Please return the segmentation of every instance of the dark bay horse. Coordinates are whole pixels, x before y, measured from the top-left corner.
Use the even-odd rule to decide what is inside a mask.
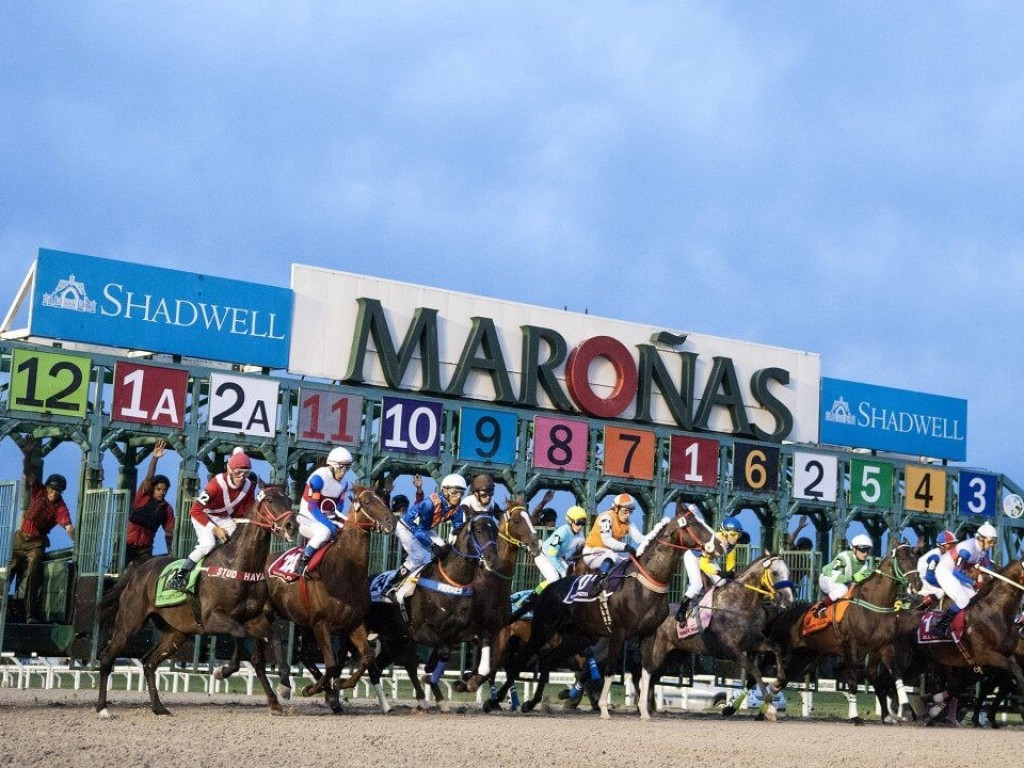
[[[501,630],[510,623],[512,615],[511,601],[512,583],[520,553],[524,548],[532,559],[540,553],[540,544],[526,508],[519,500],[512,500],[498,522],[497,563],[493,569],[478,568],[473,580],[472,621],[467,633],[479,639],[481,657],[477,672],[462,686],[457,684],[457,688],[475,692],[481,683],[491,675],[492,655],[496,665],[504,656],[504,638]]]
[[[765,556],[756,560],[732,581],[728,581],[715,588],[711,598],[712,617],[708,627],[701,626],[699,607],[695,607],[700,632],[680,640],[675,616],[670,614],[652,634],[641,643],[642,671],[638,700],[641,718],[649,719],[650,693],[668,656],[677,651],[707,654],[739,664],[747,675],[752,676],[764,695],[764,713],[768,720],[777,719],[772,700],[774,693],[767,690],[756,658],[757,653],[774,653],[780,678],[777,687],[784,688],[785,682],[779,648],[762,634],[768,621],[767,602],[784,609],[793,605],[794,595],[788,565],[778,556]]]
[[[841,623],[834,620],[828,627],[804,637],[802,631],[805,615],[815,607],[799,603],[781,614],[769,624],[768,638],[780,646],[784,654],[785,678],[800,679],[808,667],[821,656],[837,656],[842,662],[849,689],[844,694],[847,700],[849,719],[857,725],[864,722],[857,713],[856,692],[865,672],[863,660],[871,654],[890,670],[897,668],[894,643],[898,618],[902,612],[898,604],[906,592],[917,593],[922,585],[916,568],[917,558],[910,545],[900,543],[887,554],[873,573],[859,584],[854,595],[840,599],[849,603]],[[906,695],[900,678],[898,688],[905,700]],[[872,681],[876,670],[870,669],[865,671]]]
[[[910,651],[910,655],[901,655],[902,671],[912,666],[937,666],[946,670],[946,690],[940,693],[940,698],[957,697],[966,681],[974,682],[978,673],[989,670],[1002,670],[1007,672],[1020,693],[1024,696],[1024,673],[1016,654],[1021,640],[1015,621],[1024,591],[1024,560],[1014,559],[981,587],[964,611],[964,633],[959,643],[951,641],[918,643],[918,628],[922,614],[918,612],[901,617],[897,625],[895,641],[901,649]]]
[[[459,531],[454,543],[442,559],[430,561],[417,575],[417,587],[405,600],[406,618],[397,604],[390,602],[372,602],[366,618],[367,630],[378,635],[380,650],[367,670],[383,710],[389,710],[380,680],[383,671],[398,659],[407,662],[416,657],[416,644],[428,646],[435,652],[436,663],[429,681],[431,691],[440,708],[448,708],[438,683],[446,666],[451,647],[465,637],[472,622],[473,586],[478,568],[495,571],[500,565],[497,552],[498,526],[490,515],[483,514],[472,517]],[[419,708],[426,708],[425,697],[416,677],[412,675]]]
[[[569,656],[592,646],[602,637],[608,637],[608,653],[600,668],[604,684],[598,704],[603,718],[610,717],[608,707],[611,684],[621,662],[625,643],[632,638],[641,641],[654,632],[668,614],[668,587],[684,550],[704,548],[708,543],[719,556],[723,552],[720,541],[709,526],[689,509],[680,516],[660,521],[650,533],[627,567],[620,587],[610,595],[603,590],[598,598],[587,602],[571,600],[571,596],[595,576],[566,577],[551,584],[541,592],[534,606],[529,639],[517,653],[510,655],[507,666],[507,680],[497,698],[500,702],[521,671],[536,660],[540,671],[536,694],[521,707],[525,713],[539,704],[550,671]]]
[[[270,567],[277,556],[267,558],[264,569],[268,585],[268,619],[283,617],[295,623],[302,635],[302,663],[313,674],[315,682],[301,691],[305,697],[323,692],[328,705],[335,713],[339,712],[338,690],[354,687],[373,657],[363,621],[370,606],[368,578],[371,532],[392,533],[395,520],[388,505],[368,486],[355,485],[351,495],[351,503],[346,521],[325,553],[317,569],[318,578],[302,578],[296,581],[287,581],[270,575]],[[335,687],[333,681],[340,674],[342,660],[334,651],[332,639],[336,635],[347,637],[358,656],[360,666],[350,677]],[[286,693],[291,689],[288,663],[279,663],[281,685]],[[322,676],[316,664],[313,643],[319,648],[325,667]]]
[[[291,500],[281,487],[261,484],[257,500],[248,519],[235,520],[240,525],[226,543],[216,548],[203,561],[195,596],[183,603],[166,607],[156,607],[156,584],[161,571],[176,558],[157,557],[126,570],[113,588],[104,595],[100,607],[100,627],[102,632],[110,632],[108,641],[99,656],[99,692],[96,710],[103,717],[109,717],[107,706],[108,678],[116,660],[123,652],[130,637],[140,631],[150,617],[160,632],[160,641],[143,658],[143,668],[149,691],[152,710],[157,715],[170,714],[159,699],[155,676],[156,668],[179,649],[187,636],[225,634],[233,636],[238,644],[244,637],[263,638],[269,630],[262,613],[268,589],[262,572],[273,535],[286,541],[294,537],[295,527]],[[273,713],[281,712],[280,704],[266,676],[265,655],[254,652],[252,662]]]

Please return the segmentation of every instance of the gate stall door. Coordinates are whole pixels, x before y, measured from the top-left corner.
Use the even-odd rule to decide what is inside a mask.
[[[18,520],[19,512],[18,500],[21,483],[16,481],[0,482],[0,588],[2,592],[0,596],[0,648],[2,648],[7,613],[8,597],[11,577],[7,569],[12,557],[14,531]]]

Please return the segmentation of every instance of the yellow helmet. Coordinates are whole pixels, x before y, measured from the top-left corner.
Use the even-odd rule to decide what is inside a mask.
[[[574,522],[585,523],[588,516],[586,510],[579,506],[573,506],[567,510],[565,517],[568,522]]]

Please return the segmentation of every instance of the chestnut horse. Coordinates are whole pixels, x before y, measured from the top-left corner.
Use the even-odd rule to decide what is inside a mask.
[[[858,725],[864,722],[857,712],[856,691],[865,672],[863,660],[871,654],[890,670],[896,669],[894,639],[903,596],[909,591],[916,594],[922,586],[917,569],[917,556],[909,545],[900,543],[884,557],[874,572],[859,584],[852,595],[840,600],[849,602],[842,620],[804,637],[802,631],[806,614],[815,609],[814,605],[798,604],[780,614],[769,626],[768,637],[780,646],[784,654],[785,678],[800,679],[808,667],[821,656],[829,655],[839,657],[843,664],[848,687],[846,693],[849,720]],[[900,679],[898,686],[903,701],[907,698]],[[874,680],[875,670],[866,670],[869,677]]]
[[[225,634],[233,636],[237,646],[245,637],[264,638],[268,629],[262,612],[268,590],[263,572],[272,534],[283,540],[291,540],[295,533],[292,502],[281,487],[261,484],[257,499],[248,519],[237,519],[239,527],[224,544],[214,549],[203,561],[195,595],[185,602],[166,607],[156,607],[156,581],[175,557],[157,557],[127,569],[100,603],[100,632],[112,631],[99,657],[99,692],[96,710],[103,717],[109,717],[107,706],[108,679],[116,659],[122,655],[129,638],[141,630],[151,616],[160,634],[160,641],[143,658],[143,669],[149,692],[152,711],[159,715],[170,714],[159,699],[155,676],[156,668],[179,649],[187,636]],[[275,714],[281,711],[280,703],[266,676],[265,654],[253,651],[252,664],[266,695],[268,705]]]
[[[522,710],[527,713],[540,702],[550,671],[569,656],[592,646],[602,637],[608,637],[608,653],[600,667],[604,685],[598,704],[603,718],[609,718],[608,702],[613,677],[620,669],[625,642],[634,638],[641,641],[656,630],[668,614],[668,589],[683,551],[689,549],[702,549],[709,543],[718,556],[723,552],[721,543],[711,528],[689,508],[682,515],[660,521],[645,539],[644,543],[626,567],[621,586],[610,595],[603,591],[598,598],[590,601],[573,601],[570,596],[594,576],[566,577],[550,584],[540,594],[534,606],[529,639],[517,653],[508,655],[507,681],[496,698],[501,701],[520,673],[536,659],[540,672],[536,693],[532,699],[523,703]]]
[[[764,603],[776,604],[784,610],[794,603],[793,586],[787,564],[780,557],[767,555],[756,560],[732,580],[715,587],[711,597],[712,619],[707,627],[701,626],[699,606],[693,606],[698,618],[699,632],[683,639],[678,638],[678,624],[671,614],[641,645],[642,671],[638,700],[641,719],[650,719],[649,707],[650,693],[668,656],[676,651],[709,655],[739,664],[747,675],[752,676],[764,697],[764,713],[770,721],[776,717],[772,700],[774,692],[768,693],[755,655],[768,652],[774,653],[780,678],[776,688],[785,687],[779,647],[767,639],[763,633],[769,617]]]

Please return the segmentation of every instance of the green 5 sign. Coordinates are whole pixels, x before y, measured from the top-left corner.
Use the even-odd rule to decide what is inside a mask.
[[[854,505],[869,506],[889,506],[892,500],[894,476],[894,469],[893,465],[883,462],[855,459],[850,462],[850,503]]]

